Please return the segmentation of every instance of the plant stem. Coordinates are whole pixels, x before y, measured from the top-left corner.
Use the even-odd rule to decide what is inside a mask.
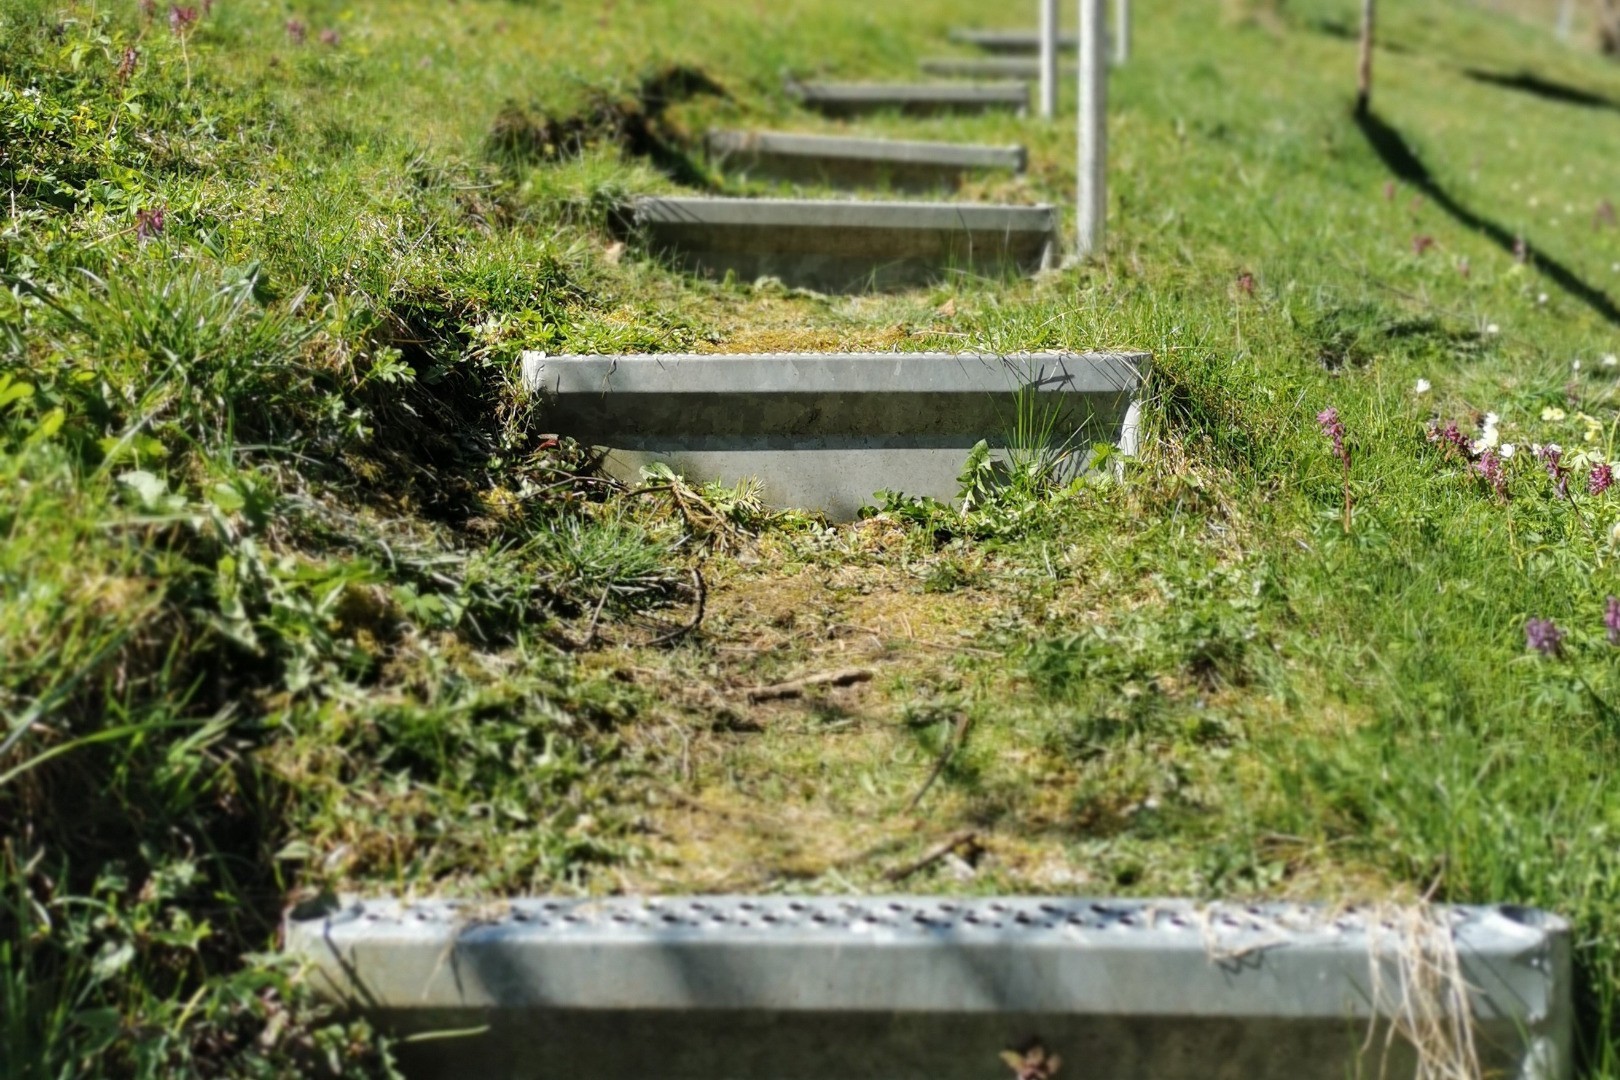
[[[1344,475],[1343,498],[1344,502],[1343,515],[1343,524],[1344,530],[1347,535],[1352,531],[1352,498],[1350,480],[1350,470],[1347,463],[1344,468]]]

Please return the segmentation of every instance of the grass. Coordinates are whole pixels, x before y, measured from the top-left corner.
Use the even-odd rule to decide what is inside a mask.
[[[1068,202],[1074,132],[1033,119],[880,117],[847,126],[798,114],[779,92],[780,71],[898,78],[983,9],[964,0],[905,5],[543,2],[220,2],[178,34],[164,12],[76,0],[0,0],[0,477],[0,704],[0,1075],[23,1077],[388,1073],[387,1039],[318,1007],[272,950],[282,908],[328,891],[993,890],[1521,902],[1554,908],[1576,923],[1583,1076],[1620,1077],[1619,667],[1602,618],[1620,584],[1620,493],[1587,494],[1590,468],[1616,456],[1620,243],[1610,204],[1620,70],[1553,37],[1551,9],[1442,3],[1388,9],[1371,121],[1350,118],[1353,5],[1319,0],[1192,7],[1139,2],[1135,57],[1111,82],[1112,201],[1106,259],[1033,282],[950,281],[916,292],[836,298],[687,279],[614,239],[613,206],[628,191],[739,190],[696,150],[707,127],[766,126],[1028,144],[1031,171],[972,184],[959,197]],[[597,479],[588,452],[553,439],[516,384],[518,351],[1035,348],[1146,347],[1156,354],[1144,453],[1117,482],[990,491],[968,514],[892,496],[866,521],[838,527],[665,477],[628,492]],[[1429,424],[1479,439],[1496,412],[1506,498]],[[850,667],[874,677],[787,701],[753,702],[751,689]],[[1314,418],[1331,405],[1347,425],[1353,515],[1344,529],[1342,468]],[[959,854],[898,883],[884,874],[963,830]],[[1526,647],[1526,620],[1551,618],[1565,636],[1550,656]],[[1568,498],[1528,448],[1562,443]]]

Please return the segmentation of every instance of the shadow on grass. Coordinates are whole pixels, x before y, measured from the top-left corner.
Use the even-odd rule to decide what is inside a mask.
[[[1580,300],[1611,324],[1620,325],[1620,308],[1608,294],[1584,280],[1567,266],[1538,249],[1499,224],[1476,213],[1460,203],[1441,186],[1399,132],[1375,114],[1369,111],[1355,115],[1356,123],[1371,146],[1395,176],[1416,188],[1463,226],[1482,233],[1503,250],[1528,260],[1563,290]]]
[[[1620,102],[1592,91],[1550,80],[1526,71],[1513,73],[1497,72],[1469,68],[1463,70],[1463,74],[1476,81],[1542,98],[1554,102],[1589,108],[1620,110]]]

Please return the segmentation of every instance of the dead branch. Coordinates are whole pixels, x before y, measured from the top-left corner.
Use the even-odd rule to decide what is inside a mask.
[[[855,668],[807,676],[799,679],[751,689],[747,693],[748,700],[753,703],[802,697],[807,691],[820,687],[844,687],[869,681],[874,677],[871,669]]]
[[[909,814],[914,810],[944,770],[947,764],[964,741],[971,722],[966,712],[958,714],[953,730],[924,783],[908,802],[902,813]]]
[[[693,587],[695,594],[695,607],[693,615],[689,622],[649,642],[649,646],[659,646],[674,643],[696,630],[700,625],[705,614],[707,590],[705,581],[699,568],[692,568]]]
[[[917,859],[885,872],[882,876],[884,880],[892,883],[901,881],[945,858],[959,847],[976,844],[978,833],[976,829],[965,829],[953,834],[927,851]]]

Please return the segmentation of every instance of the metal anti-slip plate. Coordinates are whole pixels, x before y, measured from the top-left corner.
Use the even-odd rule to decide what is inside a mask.
[[[1011,1075],[1000,1055],[1040,1048],[1065,1059],[1064,1075],[1122,1080],[1337,1080],[1349,1076],[1416,1077],[1420,1064],[1450,1063],[1464,1074],[1559,1080],[1570,1071],[1569,930],[1557,917],[1518,908],[1339,909],[1288,904],[1242,906],[1135,900],[712,897],[669,899],[533,899],[496,903],[361,901],[287,925],[287,949],[310,962],[315,986],[405,1036],[411,1075],[505,1077],[987,1078]]]

